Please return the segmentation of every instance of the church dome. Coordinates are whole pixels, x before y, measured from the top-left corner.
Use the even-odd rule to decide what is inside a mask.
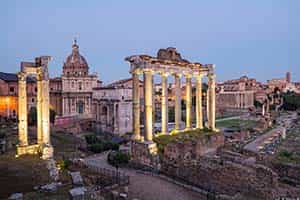
[[[76,40],[74,40],[74,42],[72,46],[72,53],[66,59],[63,66],[63,74],[69,76],[83,76],[88,75],[88,70],[89,68],[86,60],[79,52],[79,47]]]

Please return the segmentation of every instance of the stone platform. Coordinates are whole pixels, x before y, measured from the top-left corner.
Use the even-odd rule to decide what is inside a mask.
[[[35,144],[33,145],[21,146],[17,146],[17,153],[16,157],[17,157],[28,154],[31,155],[35,155],[40,154],[42,159],[44,159],[45,160],[53,157],[53,151],[54,151],[52,146],[50,145],[43,145]]]
[[[159,162],[158,152],[156,143],[152,142],[142,141],[144,142],[138,141],[132,141],[131,146],[131,159],[132,163],[137,164],[142,166],[146,166],[152,168],[157,169]]]

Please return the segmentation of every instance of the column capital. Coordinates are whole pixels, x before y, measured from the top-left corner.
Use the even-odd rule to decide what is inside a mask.
[[[208,76],[208,78],[212,79],[216,79],[216,74],[212,73],[210,73],[206,76]]]
[[[184,77],[187,78],[192,78],[192,75],[190,74],[184,74]]]
[[[201,80],[204,76],[204,74],[200,73],[201,74],[197,74],[194,76],[197,80]]]
[[[129,73],[134,74],[141,75],[142,74],[142,70],[141,70],[138,68],[137,68],[133,70]]]
[[[155,73],[155,71],[151,69],[146,68],[148,69],[143,69],[142,72],[146,74],[147,73],[151,73],[153,76]]]
[[[26,81],[26,73],[24,72],[19,72],[18,74],[17,72],[18,79],[21,81]]]
[[[182,76],[182,74],[180,73],[174,73],[173,76],[181,78]]]
[[[159,74],[163,77],[167,77],[171,74],[168,72],[162,72]]]

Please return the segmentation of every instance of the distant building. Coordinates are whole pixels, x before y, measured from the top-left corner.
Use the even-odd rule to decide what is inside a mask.
[[[246,109],[254,107],[254,95],[258,88],[260,88],[261,84],[254,79],[251,79],[246,76],[243,76],[238,79],[230,80],[218,84],[217,93],[217,108],[222,109]]]
[[[128,132],[132,132],[132,79],[124,79],[112,83],[102,87],[98,87],[93,89],[93,112],[96,124],[102,131],[112,132],[117,134],[122,135]],[[143,91],[143,83],[144,82],[140,81],[140,86],[141,94],[143,94],[142,89]]]

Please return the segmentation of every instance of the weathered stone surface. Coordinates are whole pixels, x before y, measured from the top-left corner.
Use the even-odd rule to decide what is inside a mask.
[[[283,163],[276,162],[272,163],[275,170],[279,175],[282,178],[286,178],[290,179],[299,184],[300,184],[300,166],[299,164]]]
[[[70,190],[69,189],[70,199],[73,200],[84,200],[85,198],[85,194],[87,191],[88,190],[84,187],[76,187],[78,188],[74,188]]]
[[[81,175],[79,171],[77,172],[70,172],[70,173],[72,180],[73,185],[80,186],[84,185],[83,184],[83,180]]]
[[[131,159],[133,163],[137,163],[140,165],[148,166],[148,167],[157,169],[159,162],[159,156],[158,158],[156,143],[151,142],[151,143],[144,142],[132,141],[131,146]]]
[[[170,47],[166,49],[159,49],[158,53],[157,54],[157,58],[163,60],[168,60],[172,61],[181,62],[190,63],[187,60],[183,59],[182,58],[180,54],[180,53],[177,52],[176,48],[172,47]]]
[[[179,180],[183,180],[189,183],[216,195],[224,194],[229,196],[233,196],[239,192],[242,196],[257,199],[275,199],[277,194],[278,184],[278,176],[270,169],[264,166],[256,164],[247,165],[247,162],[242,163],[225,160],[223,157],[202,157],[201,159],[188,161],[180,159],[175,159],[171,160],[167,158],[162,158],[162,172],[167,175],[178,178]]]
[[[54,159],[51,159],[47,160],[47,166],[46,164],[48,171],[49,169],[49,174],[52,179],[52,180],[57,181],[59,180],[59,171],[57,167],[56,166],[55,160]]]
[[[196,139],[197,140],[191,140],[179,141],[175,143],[168,143],[164,149],[164,158],[166,158],[169,160],[177,159],[182,160],[188,160],[201,158],[204,155],[210,153],[215,153],[220,146],[221,148],[224,144],[224,138],[223,134],[220,133],[205,137]]]
[[[12,200],[23,200],[23,194],[21,193],[15,193],[13,194],[7,199]]]
[[[46,185],[41,186],[41,191],[46,192],[56,192],[58,188],[58,186],[62,185],[60,182],[56,183],[58,182],[54,182]]]

